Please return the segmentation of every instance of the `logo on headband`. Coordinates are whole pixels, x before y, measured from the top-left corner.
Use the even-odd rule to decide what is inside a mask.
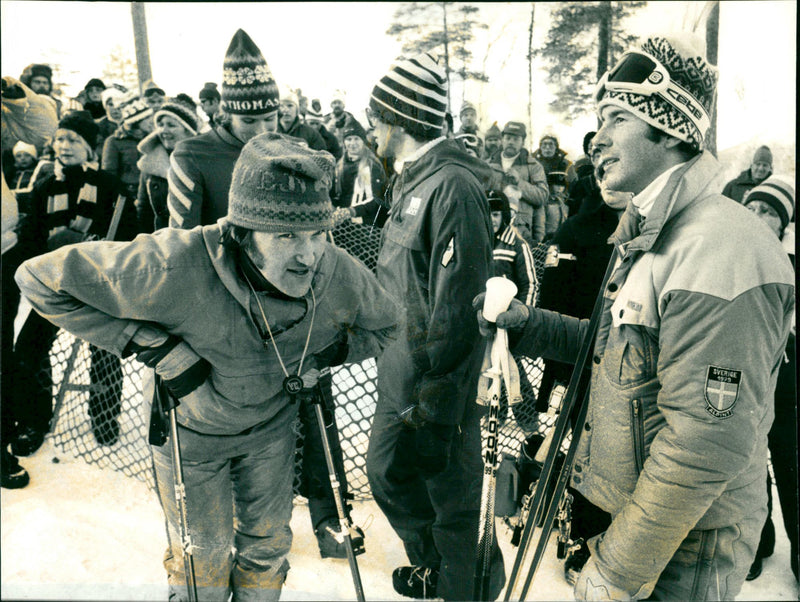
[[[654,84],[658,84],[663,80],[663,76],[660,72],[656,71],[653,71],[648,77],[648,81],[649,81]]]
[[[670,87],[666,91],[669,96],[676,102],[686,108],[686,110],[698,120],[702,119],[703,113],[694,103],[692,99],[675,89]]]

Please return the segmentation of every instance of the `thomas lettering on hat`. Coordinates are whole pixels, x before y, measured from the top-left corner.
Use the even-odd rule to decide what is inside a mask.
[[[242,111],[249,111],[268,110],[279,106],[278,100],[266,98],[267,99],[237,100],[226,100],[225,105],[227,110],[235,112]]]

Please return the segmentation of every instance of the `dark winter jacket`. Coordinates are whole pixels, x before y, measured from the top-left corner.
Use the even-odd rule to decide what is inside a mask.
[[[337,161],[341,157],[343,152],[341,144],[335,135],[327,130],[327,128],[320,122],[307,121],[306,124],[316,130],[325,142],[326,150],[332,154]]]
[[[25,245],[27,256],[37,255],[64,245],[82,241],[90,238],[101,239],[106,238],[115,208],[121,197],[126,198],[115,240],[131,240],[138,232],[134,203],[134,199],[127,197],[125,189],[117,178],[108,172],[85,165],[66,167],[57,171],[63,174],[63,179],[58,179],[55,173],[40,181],[31,192],[29,205],[20,207],[21,212],[28,214],[20,233],[20,243]]]
[[[294,121],[288,129],[284,129],[279,119],[278,122],[278,132],[304,140],[308,144],[309,148],[316,150],[327,150],[327,146],[324,140],[318,131],[314,128],[302,122],[298,117]]]
[[[157,132],[153,132],[140,142],[138,148],[142,156],[139,160],[138,165],[140,176],[136,206],[140,232],[151,232],[169,225],[168,194],[168,182],[167,178],[170,165],[169,154],[159,139]]]
[[[107,115],[98,121],[97,120],[98,130],[96,141],[95,151],[98,157],[102,157],[105,141],[117,131],[120,126],[120,124],[110,120]]]
[[[600,573],[634,599],[647,598],[662,571],[691,529],[709,530],[734,525],[766,510],[767,434],[774,418],[773,396],[794,309],[794,273],[782,247],[759,218],[718,192],[720,164],[706,151],[669,174],[644,220],[630,203],[611,239],[620,254],[603,294],[603,307],[594,346],[587,424],[579,443],[571,485],[614,518],[592,555]],[[532,314],[513,351],[572,362],[589,323],[539,309]]]
[[[324,125],[330,133],[334,134],[341,145],[343,142],[343,132],[349,122],[354,121],[360,123],[350,112],[344,111],[338,119],[332,112],[325,116]]]
[[[15,274],[21,291],[42,316],[73,334],[121,357],[136,331],[145,325],[177,336],[211,365],[210,375],[201,386],[181,399],[177,411],[178,423],[204,434],[234,435],[266,422],[290,430],[297,410],[282,386],[284,373],[271,344],[265,347],[266,330],[252,291],[240,275],[236,255],[221,245],[218,224],[188,231],[167,228],[137,238],[131,243],[96,243],[71,246],[24,263]],[[273,327],[285,325],[274,337],[287,371],[297,374],[307,335],[314,324],[302,370],[321,367],[313,357],[346,335],[348,347],[347,361],[360,361],[378,354],[397,323],[398,308],[367,268],[340,249],[326,243],[310,292],[300,301],[304,309],[296,320],[298,299],[277,298],[266,293],[257,293],[269,316]],[[185,354],[187,359],[167,368],[179,373],[198,360],[194,354]],[[152,399],[152,387],[146,382],[144,400]]]
[[[549,197],[549,190],[544,169],[538,161],[528,154],[527,150],[523,148],[510,169],[518,178],[516,186],[521,193],[521,197],[517,215],[514,220],[515,225],[525,228],[531,233],[532,243],[539,243],[544,239],[546,222],[544,205]],[[502,152],[495,155],[488,163],[502,172]],[[503,185],[499,189],[504,190]]]
[[[573,163],[566,158],[567,153],[558,147],[553,157],[547,158],[543,156],[541,149],[537,149],[533,154],[533,158],[537,160],[542,166],[547,174],[554,172],[562,172],[567,173],[572,164]]]
[[[538,288],[538,284],[532,252],[529,246],[516,231],[513,225],[505,224],[494,238],[493,260],[494,276],[503,276],[513,281],[517,287],[516,299],[527,305],[534,305]]]
[[[131,198],[136,198],[139,179],[139,169],[137,165],[140,155],[138,147],[140,139],[130,135],[123,127],[119,127],[104,143],[100,168],[116,176],[126,187]]]
[[[227,215],[229,190],[234,166],[244,144],[224,127],[218,127],[213,130],[179,142],[170,156],[168,207],[170,215],[169,225],[176,228],[191,229],[198,225],[208,225]]]
[[[378,361],[378,385],[380,398],[400,413],[416,404],[435,423],[452,425],[460,423],[466,403],[473,403],[484,346],[478,331],[470,301],[483,290],[492,270],[492,232],[488,206],[481,181],[473,173],[483,173],[487,168],[483,162],[466,154],[455,141],[439,138],[417,159],[406,162],[392,186],[391,213],[382,233],[382,244],[377,267],[378,279],[403,308],[403,317],[396,341],[388,346]]]
[[[742,204],[742,202],[746,193],[764,180],[755,180],[752,176],[749,168],[740,173],[737,177],[727,183],[723,189],[722,194]],[[773,173],[770,171],[765,178],[770,176]]]

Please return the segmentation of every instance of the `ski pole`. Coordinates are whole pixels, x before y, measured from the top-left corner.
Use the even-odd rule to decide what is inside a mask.
[[[311,400],[315,410],[330,480],[339,519],[341,533],[343,537],[349,565],[358,602],[365,602],[364,593],[351,535],[353,528],[347,507],[342,494],[341,487],[334,461],[330,441],[328,437],[323,410],[323,404],[333,411],[333,401],[330,397],[331,372],[329,367],[325,367],[320,370],[320,374],[317,384],[312,388]]]
[[[193,560],[193,547],[188,526],[188,512],[186,502],[186,495],[181,458],[177,419],[176,415],[178,402],[167,390],[160,376],[156,375],[156,395],[159,399],[162,409],[167,411],[170,429],[174,487],[174,491],[178,509],[181,546],[185,572],[186,583],[190,602],[197,602],[196,579]]]
[[[539,565],[549,538],[549,534],[574,461],[587,410],[591,372],[588,366],[604,302],[606,285],[614,268],[617,255],[615,250],[611,256],[593,310],[587,330],[582,341],[566,393],[562,402],[562,409],[553,426],[553,432],[539,479],[531,496],[530,508],[520,539],[519,546],[505,592],[504,601],[508,601],[517,584],[522,564],[527,555],[533,532],[544,512],[535,552],[519,599],[523,600]],[[567,434],[573,414],[575,414],[570,445],[561,468],[557,467],[558,453]],[[551,486],[555,479],[555,487]]]
[[[495,527],[494,520],[496,477],[498,465],[498,439],[501,384],[504,377],[508,378],[512,361],[509,356],[507,333],[504,329],[498,327],[493,340],[488,355],[490,366],[482,372],[478,395],[478,403],[485,403],[483,386],[488,378],[491,383],[488,389],[489,412],[486,426],[487,434],[482,487],[473,595],[474,600],[482,601],[491,599],[489,590]],[[517,291],[516,285],[510,280],[503,278],[492,278],[487,281],[485,302],[482,312],[487,320],[494,322],[498,314],[506,310]],[[509,398],[513,394],[509,391]]]

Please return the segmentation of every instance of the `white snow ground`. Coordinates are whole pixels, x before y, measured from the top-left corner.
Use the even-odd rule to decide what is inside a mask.
[[[161,563],[166,543],[162,514],[155,494],[144,484],[112,470],[100,468],[55,451],[49,439],[37,453],[21,461],[31,475],[31,483],[22,490],[2,490],[1,502],[2,550],[0,596],[4,600],[166,600],[166,578]],[[289,557],[291,567],[281,600],[355,600],[351,575],[346,560],[320,559],[305,505],[296,505],[293,516],[294,543]],[[366,554],[357,557],[367,600],[407,600],[393,591],[390,574],[394,567],[407,563],[402,545],[376,505],[372,501],[354,504],[354,520],[366,530]],[[766,560],[761,578],[745,584],[739,600],[798,600],[798,587],[789,568],[788,542],[782,528],[779,508],[773,513],[779,535],[774,555]],[[555,545],[551,545],[531,591],[531,600],[573,600],[571,588],[564,582],[561,562],[555,558]],[[516,550],[509,545],[510,532],[498,523],[498,532],[508,572]]]

